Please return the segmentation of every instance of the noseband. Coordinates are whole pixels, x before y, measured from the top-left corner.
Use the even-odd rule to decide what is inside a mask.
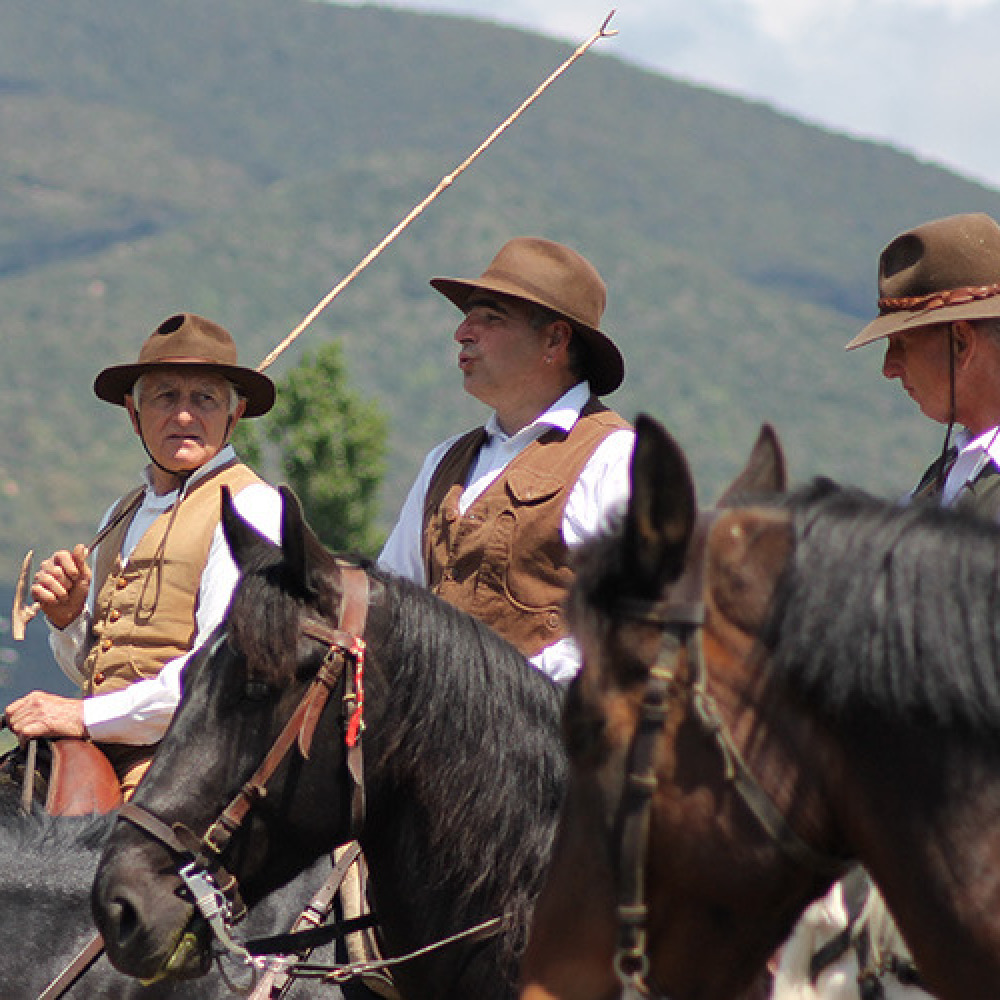
[[[364,792],[361,741],[364,702],[363,671],[365,648],[363,635],[369,602],[369,580],[361,568],[341,563],[342,593],[338,628],[310,618],[301,625],[302,634],[327,646],[327,653],[317,673],[259,767],[200,839],[182,823],[168,824],[143,807],[131,802],[124,804],[117,815],[150,835],[183,862],[176,871],[188,890],[195,905],[225,950],[245,961],[251,957],[246,949],[231,938],[231,927],[246,911],[238,897],[237,880],[223,868],[221,858],[255,804],[267,797],[267,785],[293,747],[297,746],[302,759],[308,760],[315,729],[332,692],[343,677],[345,681],[344,706],[347,769],[352,781],[351,834],[359,833],[364,817]]]
[[[816,871],[841,871],[844,863],[812,849],[795,831],[747,767],[708,689],[703,649],[705,546],[716,512],[700,514],[689,546],[684,569],[665,599],[655,601],[623,600],[616,605],[617,616],[633,622],[655,626],[662,633],[659,651],[648,672],[636,729],[626,757],[626,769],[619,810],[617,942],[613,968],[622,987],[622,1000],[655,996],[648,983],[649,971],[647,928],[648,908],[645,889],[652,798],[657,786],[657,747],[672,704],[688,701],[699,724],[715,740],[723,759],[726,782],[730,783],[771,839],[791,859]],[[687,672],[680,672],[680,652],[686,652]]]

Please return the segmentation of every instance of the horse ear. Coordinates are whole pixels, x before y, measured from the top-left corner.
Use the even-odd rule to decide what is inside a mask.
[[[680,574],[697,515],[694,483],[682,450],[661,425],[645,414],[636,419],[636,438],[631,465],[631,492],[624,523],[624,546],[629,569],[640,590],[651,595],[658,594],[663,583]]]
[[[735,506],[740,497],[784,493],[787,489],[787,474],[784,453],[776,431],[770,424],[764,422],[745,466],[724,492],[717,503],[717,507]]]
[[[221,485],[221,519],[224,535],[235,563],[242,570],[247,563],[251,553],[258,550],[262,546],[270,546],[272,543],[258,532],[254,527],[245,521],[235,509],[230,488],[226,485]]]
[[[310,581],[310,569],[307,540],[311,530],[306,525],[300,502],[294,492],[287,485],[282,485],[278,488],[283,498],[281,535],[282,543],[283,561],[300,593],[308,596],[315,593]]]

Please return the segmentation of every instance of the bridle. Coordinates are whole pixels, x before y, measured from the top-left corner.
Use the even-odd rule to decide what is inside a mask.
[[[250,961],[250,953],[232,937],[231,930],[245,909],[239,897],[237,881],[223,866],[222,857],[254,806],[266,797],[268,784],[294,747],[308,761],[315,729],[332,693],[344,679],[346,767],[352,783],[351,836],[360,831],[364,818],[364,789],[361,736],[364,726],[364,630],[369,600],[369,576],[359,567],[341,562],[342,596],[337,627],[311,618],[301,624],[302,634],[328,647],[320,667],[297,706],[272,745],[261,764],[200,838],[182,823],[168,823],[133,801],[122,806],[117,816],[135,826],[166,847],[181,863],[177,873],[188,890],[194,903],[224,949],[241,960]]]
[[[625,759],[625,772],[618,812],[618,868],[617,909],[618,935],[613,968],[622,988],[622,1000],[633,1000],[655,996],[649,985],[646,880],[652,800],[657,784],[657,751],[672,703],[688,702],[703,730],[715,740],[724,761],[725,777],[768,835],[790,859],[815,871],[840,873],[846,861],[815,850],[797,834],[746,765],[708,689],[703,648],[705,546],[717,512],[705,512],[697,518],[682,574],[662,600],[619,600],[615,615],[629,621],[654,626],[662,633],[656,658],[649,668],[635,732]],[[682,651],[686,655],[687,671],[680,670]]]

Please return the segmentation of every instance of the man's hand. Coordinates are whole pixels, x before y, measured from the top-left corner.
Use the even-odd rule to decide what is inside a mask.
[[[22,743],[35,738],[57,738],[62,737],[83,738],[87,735],[84,723],[82,699],[68,698],[44,692],[34,691],[9,704],[4,713],[7,725]]]
[[[86,562],[88,551],[84,544],[78,544],[72,551],[60,550],[41,563],[35,576],[31,591],[33,599],[37,601],[41,610],[56,628],[63,629],[73,622],[85,607],[92,573]]]

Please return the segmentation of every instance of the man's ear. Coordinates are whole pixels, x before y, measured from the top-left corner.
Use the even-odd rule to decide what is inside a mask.
[[[124,403],[127,410],[134,430],[137,435],[141,436],[141,432],[137,412],[132,395],[126,394],[124,398]]]
[[[569,322],[561,319],[557,319],[546,327],[546,345],[552,352],[564,351],[568,352],[570,341],[573,335],[573,329]]]
[[[970,322],[963,320],[951,322],[950,329],[951,346],[956,362],[961,362],[967,359],[974,348],[980,335],[980,331]]]

